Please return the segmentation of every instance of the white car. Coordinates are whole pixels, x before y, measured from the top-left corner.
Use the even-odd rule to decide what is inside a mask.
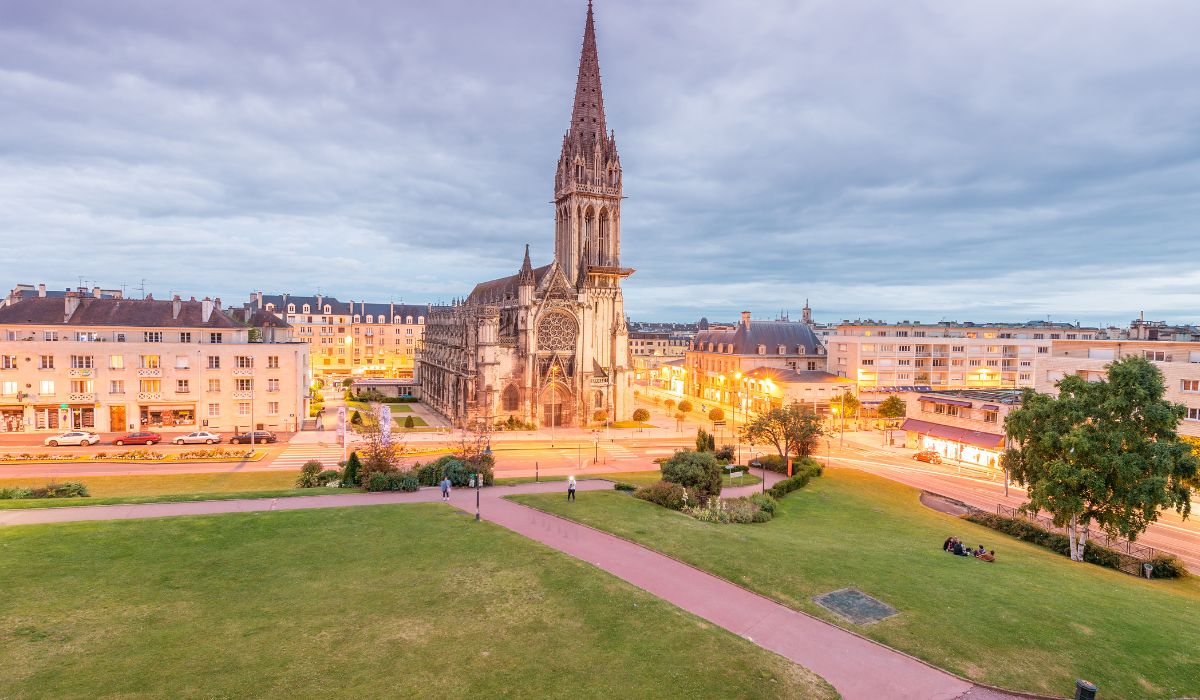
[[[199,431],[175,438],[172,442],[177,445],[192,444],[209,444],[220,443],[222,439],[219,435],[206,431]]]
[[[94,433],[83,431],[69,431],[56,436],[48,438],[44,441],[44,445],[49,446],[71,445],[86,446],[97,444],[100,440],[98,435]]]

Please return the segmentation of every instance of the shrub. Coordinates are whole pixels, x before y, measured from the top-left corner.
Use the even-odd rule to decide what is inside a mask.
[[[637,489],[636,485],[626,482],[614,482],[614,489],[619,491],[632,492]]]
[[[688,413],[693,410],[693,406],[691,402],[687,400],[682,400],[678,405],[679,411],[683,413]]]
[[[355,425],[362,425],[363,420],[361,415],[359,411],[355,409],[352,414],[350,422]]]
[[[660,468],[663,480],[683,486],[703,504],[711,497],[719,496],[721,489],[721,468],[714,456],[708,452],[679,451],[662,463]]]
[[[806,486],[810,479],[821,474],[820,466],[809,460],[804,460],[794,465],[793,476],[778,482],[766,491],[773,497],[779,499],[792,492]]]
[[[4,488],[0,489],[0,500],[15,499],[26,499],[33,498],[33,489],[22,487],[12,487],[10,488]]]
[[[786,463],[786,459],[779,455],[775,454],[769,454],[757,458],[763,468],[773,472],[786,474],[787,468]]]
[[[703,428],[698,428],[695,440],[695,447],[697,452],[709,452],[713,450],[710,447],[713,441],[713,437],[706,432]]]
[[[735,451],[733,446],[726,445],[714,452],[714,456],[720,461],[729,462],[733,461]]]
[[[361,481],[360,477],[361,463],[356,451],[351,453],[345,464],[342,474],[341,487],[355,487],[360,485]]]
[[[686,505],[686,494],[684,488],[678,484],[662,481],[638,488],[633,493],[634,497],[654,503],[672,510],[680,510]]]
[[[303,465],[299,476],[296,482],[297,488],[312,488],[324,485],[324,483],[318,479],[323,470],[322,464],[318,461],[314,460],[310,460]]]
[[[716,422],[724,420],[724,411],[720,408],[714,408],[709,411],[708,417],[710,421]]]
[[[43,487],[30,488],[22,487],[16,487],[0,489],[0,499],[6,500],[12,499],[74,498],[79,497],[88,497],[89,493],[86,485],[80,482],[66,482],[60,483],[52,482]]]
[[[777,506],[777,502],[775,499],[768,495],[760,493],[761,494],[754,494],[748,497],[750,501],[754,502],[760,509],[772,515],[775,513]]]
[[[638,422],[647,422],[650,418],[650,413],[647,409],[643,408],[639,408],[634,411],[632,415],[632,420]]]
[[[465,487],[469,485],[472,474],[478,471],[483,475],[483,485],[490,486],[494,484],[494,476],[493,459],[484,457],[477,458],[474,462],[468,462],[451,455],[446,455],[415,470],[420,485],[431,486],[437,486],[441,481],[443,477],[448,476],[453,486],[458,487]]]
[[[1153,566],[1152,575],[1153,578],[1186,578],[1189,574],[1187,570],[1179,559],[1172,555],[1163,553],[1152,557],[1148,562]]]
[[[593,415],[593,421],[602,423],[607,421],[608,417],[607,411],[603,410],[596,410]]]
[[[337,486],[340,481],[340,472],[335,469],[327,469],[320,472],[317,477],[318,483],[321,486]]]
[[[416,476],[410,473],[403,475],[401,482],[401,490],[407,492],[417,492],[420,488],[420,484]]]
[[[757,498],[753,497],[745,497],[725,500],[717,498],[710,499],[705,505],[683,508],[684,513],[700,521],[721,524],[746,524],[767,522],[773,517],[774,507],[774,502],[767,498],[771,504],[770,509],[762,505],[763,501],[760,493]]]
[[[370,477],[365,485],[367,491],[376,492],[388,490],[389,483],[389,479],[387,474],[380,472],[374,472]]]
[[[404,423],[404,428],[411,429],[415,427],[415,421],[413,416],[410,415],[405,418]]]

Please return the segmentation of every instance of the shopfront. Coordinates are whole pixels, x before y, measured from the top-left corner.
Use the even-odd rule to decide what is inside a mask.
[[[94,405],[89,404],[87,405],[69,405],[65,408],[60,408],[62,415],[60,419],[61,429],[79,429],[94,430],[96,425],[95,422],[95,410]]]
[[[25,430],[24,417],[24,406],[0,406],[0,433],[22,432]]]
[[[1004,437],[999,434],[973,430],[914,419],[907,419],[901,427],[906,433],[908,447],[913,449],[936,452],[946,460],[965,463],[998,470],[1003,449]]]
[[[194,428],[196,424],[196,414],[194,404],[178,404],[176,405],[144,405],[139,407],[141,428]]]

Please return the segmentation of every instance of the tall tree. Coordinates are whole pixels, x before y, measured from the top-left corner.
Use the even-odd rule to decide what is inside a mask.
[[[847,390],[840,396],[831,400],[831,406],[835,406],[848,418],[856,415],[861,405],[860,400],[851,391]]]
[[[878,415],[882,418],[893,420],[905,417],[907,408],[906,403],[898,396],[892,395],[879,404],[878,411]]]
[[[1144,358],[1130,357],[1109,364],[1107,380],[1090,382],[1073,375],[1060,380],[1058,398],[1026,390],[1022,407],[1008,415],[1005,426],[1008,437],[1017,444],[1004,454],[1003,463],[1017,482],[1027,486],[1029,501],[1022,508],[1028,512],[1047,511],[1057,526],[1068,529],[1071,559],[1082,562],[1089,526],[1094,522],[1111,536],[1123,536],[1133,540],[1158,518],[1159,512],[1171,507],[1186,518],[1190,511],[1190,482],[1197,474],[1197,461],[1188,444],[1180,440],[1175,432],[1186,408],[1163,399],[1165,389],[1161,372]]]
[[[787,407],[775,408],[759,413],[742,428],[743,439],[749,442],[773,445],[780,456],[786,459],[793,455],[800,458],[806,457],[814,453],[820,439],[825,433],[821,417],[805,407],[794,404]]]

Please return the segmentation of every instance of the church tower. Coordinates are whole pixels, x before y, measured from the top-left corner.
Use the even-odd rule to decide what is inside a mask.
[[[564,136],[555,178],[555,259],[572,284],[585,286],[588,268],[620,268],[620,209],[622,193],[621,168],[613,133],[606,130],[606,125],[592,6],[589,1],[570,127]]]

